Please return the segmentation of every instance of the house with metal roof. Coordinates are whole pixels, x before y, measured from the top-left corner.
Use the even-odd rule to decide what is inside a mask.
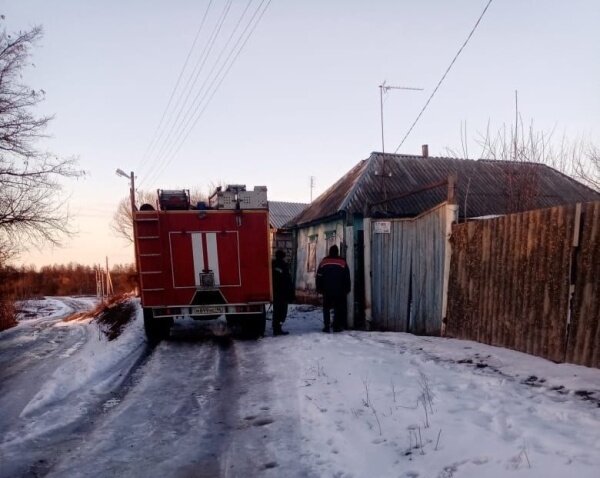
[[[427,309],[422,307],[420,320],[414,306],[414,290],[431,282],[434,268],[436,278],[429,288],[435,288],[444,272],[445,246],[452,222],[492,215],[499,215],[567,204],[600,200],[600,193],[548,166],[537,163],[464,159],[380,153],[374,152],[366,159],[359,162],[287,225],[294,230],[296,249],[295,279],[298,297],[310,302],[318,298],[315,289],[316,268],[332,244],[337,244],[349,263],[353,281],[353,289],[348,299],[348,326],[363,327],[365,317],[379,328],[429,333],[439,332],[439,324],[427,324]],[[386,326],[385,317],[396,312],[375,306],[375,295],[380,294],[380,306],[386,295],[398,295],[398,271],[386,269],[403,262],[406,273],[409,320],[405,320],[402,325]],[[388,244],[386,233],[392,227],[401,228],[408,239]],[[440,256],[434,266],[418,262],[426,255]],[[382,277],[383,284],[366,284],[373,277]],[[439,297],[434,297],[432,307],[439,311],[441,304]],[[444,204],[452,204],[446,212],[435,209]],[[423,226],[415,226],[415,218],[423,218]],[[409,241],[412,252],[404,257]],[[392,218],[403,222],[390,226]],[[426,250],[423,245],[430,242],[431,250]],[[418,280],[416,271],[421,271],[422,278]],[[379,257],[385,253],[389,260]],[[381,244],[382,250],[373,249]]]
[[[270,241],[273,258],[277,249],[283,250],[286,254],[287,260],[294,266],[293,262],[295,257],[294,250],[293,235],[291,231],[283,226],[291,221],[297,216],[304,211],[309,204],[303,203],[276,201],[269,201],[269,215]]]

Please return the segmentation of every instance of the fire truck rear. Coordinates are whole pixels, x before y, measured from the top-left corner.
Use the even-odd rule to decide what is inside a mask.
[[[166,337],[176,318],[187,318],[202,320],[212,320],[225,317],[230,328],[241,328],[244,333],[254,336],[262,336],[265,328],[265,307],[271,300],[271,283],[268,205],[266,187],[256,187],[250,192],[242,185],[233,185],[223,189],[218,187],[207,203],[190,204],[189,190],[158,190],[158,200],[156,206],[144,204],[134,214],[134,236],[142,306],[147,337],[154,341]]]

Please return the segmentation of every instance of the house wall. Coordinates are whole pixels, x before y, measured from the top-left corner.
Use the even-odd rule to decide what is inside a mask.
[[[346,257],[352,278],[353,276],[353,262],[352,258],[353,240],[352,227],[346,227],[342,218],[311,226],[299,228],[296,232],[296,261],[295,278],[296,296],[298,301],[310,303],[320,304],[320,298],[316,291],[316,268],[321,260],[328,254],[327,234],[335,231],[335,242],[340,248],[341,253]],[[309,244],[315,240],[315,270],[309,270]],[[354,305],[351,292],[348,297],[348,313],[349,321],[352,321]]]
[[[294,243],[293,233],[290,231],[271,228],[271,235],[270,239],[271,247],[271,254],[274,259],[275,255],[275,252],[279,249],[284,251],[286,255],[285,259],[290,266],[290,270],[294,270],[294,266],[293,262],[295,258],[295,253],[293,245]]]

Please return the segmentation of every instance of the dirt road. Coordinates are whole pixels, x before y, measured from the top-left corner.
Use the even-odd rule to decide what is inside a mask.
[[[30,413],[25,408],[58,368],[89,341],[97,340],[89,326],[54,327],[60,315],[46,320],[40,320],[29,327],[21,326],[0,341],[0,424],[4,437],[0,442],[0,477],[25,476],[100,476],[97,470],[102,470],[101,476],[201,476],[255,476],[263,472],[268,476],[278,476],[275,470],[293,458],[298,415],[270,407],[273,398],[272,381],[265,366],[260,346],[254,341],[210,338],[200,329],[174,327],[170,339],[153,348],[138,349],[122,366],[104,373],[103,378],[122,375],[106,393],[89,393],[79,389],[65,396],[60,403],[49,401]],[[72,406],[83,412],[67,423],[60,421]],[[277,437],[286,436],[285,447],[291,453],[278,454]],[[81,310],[85,304],[65,299],[70,309]],[[33,439],[20,440],[21,430]],[[32,420],[40,429],[38,433],[33,429]],[[307,471],[301,476],[317,476]]]

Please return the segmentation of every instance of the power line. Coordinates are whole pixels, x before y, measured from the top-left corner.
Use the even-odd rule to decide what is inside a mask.
[[[163,124],[163,122],[170,107],[175,94],[179,86],[180,82],[187,67],[188,63],[204,25],[213,0],[210,0],[204,14],[199,27],[177,79],[166,106],[151,140],[135,170],[139,171],[145,159],[151,150],[155,142],[158,133]]]
[[[241,46],[236,53],[233,59],[229,64],[224,74],[222,75],[217,84],[210,94],[203,107],[198,113],[179,144],[161,171],[162,173],[169,163],[174,159],[200,119],[210,103],[229,72],[256,28],[271,2],[271,0],[268,0],[266,5],[260,14],[257,20],[254,24],[250,32],[244,40]],[[214,83],[218,77],[217,75],[212,82],[210,88]],[[220,74],[226,63],[225,63],[218,74]],[[265,1],[265,0],[259,5],[259,9]]]
[[[168,166],[178,153],[200,119],[231,69],[260,22],[271,2],[271,0],[262,0],[261,4],[259,5],[224,62],[212,81],[207,90],[198,104],[194,113],[190,119],[191,123],[189,122],[181,129],[178,140],[183,136],[175,150],[171,149],[168,160],[164,164],[158,173],[159,176]],[[257,19],[255,20],[259,10],[260,12]],[[249,33],[244,37],[249,28]],[[235,51],[239,44],[241,46]],[[234,55],[231,61],[228,60]],[[262,7],[266,1],[266,6]],[[204,103],[202,109],[199,108]]]
[[[151,172],[161,163],[159,159],[162,154],[165,144],[170,138],[185,106],[185,102],[187,101],[202,70],[215,44],[217,38],[222,28],[234,0],[228,0],[225,4],[220,16],[212,31],[207,43],[204,48],[194,68],[176,101],[173,111],[179,109],[175,116],[174,120],[170,126],[167,136],[163,141],[154,159],[149,161],[152,165],[146,176],[150,176]],[[157,142],[158,143],[171,123],[170,118],[159,136]],[[143,183],[144,179],[138,184],[141,185]],[[189,84],[193,77],[192,85]]]
[[[203,83],[190,103],[186,103],[192,92],[191,89],[186,98],[186,102],[182,106],[177,117],[178,123],[173,124],[168,138],[166,138],[156,159],[159,170],[160,168],[160,163],[166,159],[181,137],[183,131],[208,93],[201,97],[215,70],[219,65],[230,44],[247,12],[254,0],[249,0],[246,6],[235,25],[224,45],[219,52],[214,62]],[[182,119],[179,121],[186,105],[188,106]],[[239,38],[232,49],[232,51],[238,46]],[[252,22],[256,14],[256,11],[248,23]],[[240,37],[244,35],[248,27],[247,25]],[[230,58],[230,53],[224,63]],[[209,87],[214,83],[214,78]],[[215,77],[219,75],[221,68]],[[263,5],[259,5],[257,10]],[[194,81],[196,82],[197,76]],[[200,102],[197,101],[201,98]]]
[[[421,117],[444,80],[459,56],[473,35],[478,26],[493,0],[489,0],[475,24],[464,42],[456,54],[429,97],[414,121],[398,146],[394,152],[396,154],[410,134]]]

